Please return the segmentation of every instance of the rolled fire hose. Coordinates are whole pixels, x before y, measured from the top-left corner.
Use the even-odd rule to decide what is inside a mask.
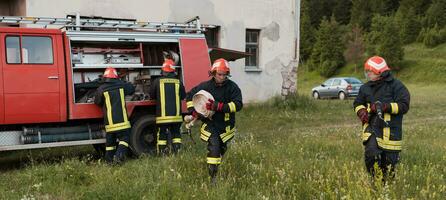
[[[206,104],[209,102],[209,99],[214,100],[214,97],[208,92],[204,90],[201,90],[195,94],[192,99],[192,101],[195,111],[205,117],[211,119],[211,118],[215,112],[211,111],[206,108]],[[196,119],[192,117],[194,116],[188,115],[184,117],[185,125],[186,128],[189,129],[193,126],[196,120]]]

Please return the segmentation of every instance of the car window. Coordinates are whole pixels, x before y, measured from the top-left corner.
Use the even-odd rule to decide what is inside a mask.
[[[333,83],[333,86],[337,86],[341,85],[341,79],[335,79]]]
[[[323,83],[325,86],[331,86],[331,85],[333,81],[333,79],[330,79],[326,81]]]
[[[352,84],[361,84],[363,83],[359,80],[355,78],[347,78],[343,80],[347,81],[347,83]]]

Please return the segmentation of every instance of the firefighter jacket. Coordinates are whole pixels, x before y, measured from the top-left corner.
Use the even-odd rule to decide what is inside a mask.
[[[125,95],[129,95],[134,92],[134,88],[131,83],[127,83],[118,79],[106,79],[102,85],[98,87],[96,93],[94,103],[101,106],[104,114],[104,120],[105,128],[106,132],[114,132],[122,130],[131,128],[126,109]]]
[[[383,79],[376,81],[370,81],[360,87],[359,93],[353,104],[356,114],[361,108],[366,108],[369,112],[369,123],[363,124],[363,142],[366,142],[372,134],[376,137],[378,145],[382,149],[392,151],[401,151],[402,147],[402,126],[403,114],[407,113],[409,109],[410,99],[410,95],[408,89],[398,80],[394,78],[389,71],[382,73]],[[379,101],[388,105],[390,105],[383,114],[383,119],[380,119],[376,113],[370,113],[370,104]]]
[[[235,129],[235,113],[241,110],[243,106],[242,97],[241,91],[237,84],[229,79],[225,81],[220,85],[217,85],[213,78],[209,80],[201,83],[197,86],[191,89],[187,96],[187,106],[189,110],[193,107],[192,98],[199,90],[204,90],[210,93],[214,98],[215,102],[223,102],[223,107],[221,112],[215,112],[211,119],[206,118],[202,119],[203,123],[200,130],[201,132],[201,139],[207,142],[212,133],[219,134],[223,142],[227,141],[234,137]]]
[[[156,110],[156,124],[175,123],[182,123],[181,106],[181,101],[186,97],[185,89],[182,83],[179,79],[175,77],[175,73],[168,73],[163,76],[153,81],[150,91],[150,97],[153,99],[157,99]]]

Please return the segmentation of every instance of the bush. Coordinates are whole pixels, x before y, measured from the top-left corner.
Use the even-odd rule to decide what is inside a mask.
[[[432,28],[423,28],[418,37],[417,40],[418,41],[422,43],[427,47],[432,48],[436,46],[445,42],[446,42],[446,27],[444,27],[441,29],[437,26],[439,25],[436,25]]]
[[[308,95],[292,94],[293,95],[290,95],[285,98],[281,96],[276,96],[271,99],[267,104],[273,108],[279,109],[292,110],[313,110],[317,109],[317,105],[315,104],[314,100],[309,97]]]

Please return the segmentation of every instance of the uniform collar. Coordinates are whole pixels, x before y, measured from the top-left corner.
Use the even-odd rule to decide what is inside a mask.
[[[215,86],[220,87],[226,85],[228,81],[228,80],[227,78],[224,82],[223,80],[223,83],[219,84],[217,84],[214,77],[213,76],[211,80]]]
[[[386,71],[381,74],[382,79],[375,81],[369,81],[372,86],[376,85],[380,85],[381,83],[388,82],[392,81],[394,79],[393,76],[390,71]]]

